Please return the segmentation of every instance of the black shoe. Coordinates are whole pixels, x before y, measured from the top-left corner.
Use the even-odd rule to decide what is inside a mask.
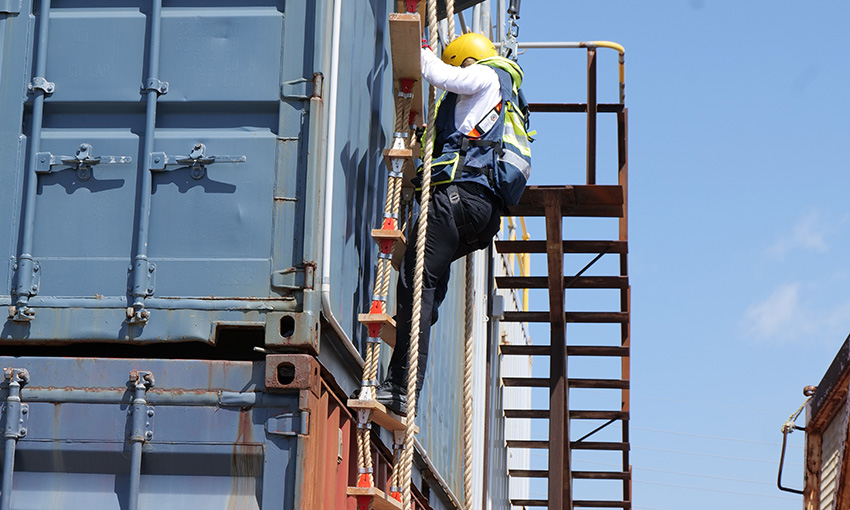
[[[376,400],[383,405],[389,410],[401,416],[406,416],[407,410],[407,389],[389,380],[385,380],[376,389]]]

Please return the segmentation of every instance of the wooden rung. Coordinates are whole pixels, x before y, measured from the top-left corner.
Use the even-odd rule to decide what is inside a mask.
[[[384,155],[384,160],[388,171],[393,171],[393,159],[397,158],[402,160],[402,187],[413,187],[412,180],[416,175],[416,170],[413,157],[413,151],[409,149],[385,149],[383,153]]]
[[[404,234],[399,230],[377,229],[373,229],[371,234],[374,240],[379,244],[382,240],[389,239],[398,242],[407,243]]]
[[[413,122],[418,125],[423,124],[422,107],[422,83],[420,61],[421,36],[422,32],[419,13],[390,13],[389,19],[390,43],[395,94],[401,90],[400,79],[410,79],[415,81],[413,88],[412,111],[419,112]]]
[[[401,510],[403,507],[402,502],[399,501],[386,494],[378,488],[374,487],[363,488],[361,487],[347,487],[347,496],[360,497],[364,496],[372,498],[372,504],[371,508],[374,510]]]
[[[390,411],[382,404],[375,400],[367,400],[349,399],[347,403],[348,407],[355,409],[372,410],[372,422],[389,431],[402,431],[406,428],[402,417]],[[415,425],[414,434],[419,432],[419,427]]]
[[[381,337],[384,342],[391,347],[395,347],[396,331],[396,324],[393,318],[386,313],[372,314],[358,314],[358,321],[364,325],[375,324],[383,324],[384,326],[382,330]]]

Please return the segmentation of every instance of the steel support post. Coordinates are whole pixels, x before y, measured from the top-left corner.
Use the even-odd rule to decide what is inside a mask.
[[[566,347],[565,289],[563,271],[562,210],[558,190],[547,190],[544,195],[546,239],[548,270],[550,341],[549,461],[548,496],[550,510],[568,510],[572,508],[568,402]]]
[[[588,48],[587,55],[587,87],[588,91],[587,108],[587,185],[596,184],[596,145],[597,137],[597,81],[596,48]]]
[[[28,406],[21,403],[21,386],[29,382],[29,374],[26,369],[8,368],[4,370],[4,377],[8,382],[8,393],[5,403],[5,415],[4,438],[5,442],[4,461],[2,473],[2,485],[0,485],[0,510],[10,510],[16,446],[18,440],[26,435],[26,417],[28,413]]]

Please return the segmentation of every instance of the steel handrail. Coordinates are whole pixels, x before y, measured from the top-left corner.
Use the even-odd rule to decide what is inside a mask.
[[[619,104],[625,104],[625,49],[621,44],[610,41],[586,41],[582,42],[517,42],[517,49],[592,49],[603,48],[612,49],[618,52],[619,56]],[[494,43],[497,48],[501,47],[501,43]]]

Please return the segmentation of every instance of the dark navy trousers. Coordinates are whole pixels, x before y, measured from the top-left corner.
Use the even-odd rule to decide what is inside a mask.
[[[421,390],[427,363],[431,325],[438,319],[437,309],[446,295],[452,262],[488,245],[500,228],[501,204],[492,191],[485,186],[472,182],[463,182],[455,184],[460,200],[461,218],[456,218],[457,206],[453,207],[449,195],[450,184],[443,184],[433,188],[428,214],[428,227],[425,248],[421,317],[420,322],[419,355],[417,390]],[[387,378],[405,388],[407,383],[408,360],[413,294],[413,281],[416,253],[417,224],[413,224],[407,244],[407,248],[401,264],[397,290],[397,324],[396,345],[389,365]],[[465,228],[463,235],[459,232],[459,227]]]

